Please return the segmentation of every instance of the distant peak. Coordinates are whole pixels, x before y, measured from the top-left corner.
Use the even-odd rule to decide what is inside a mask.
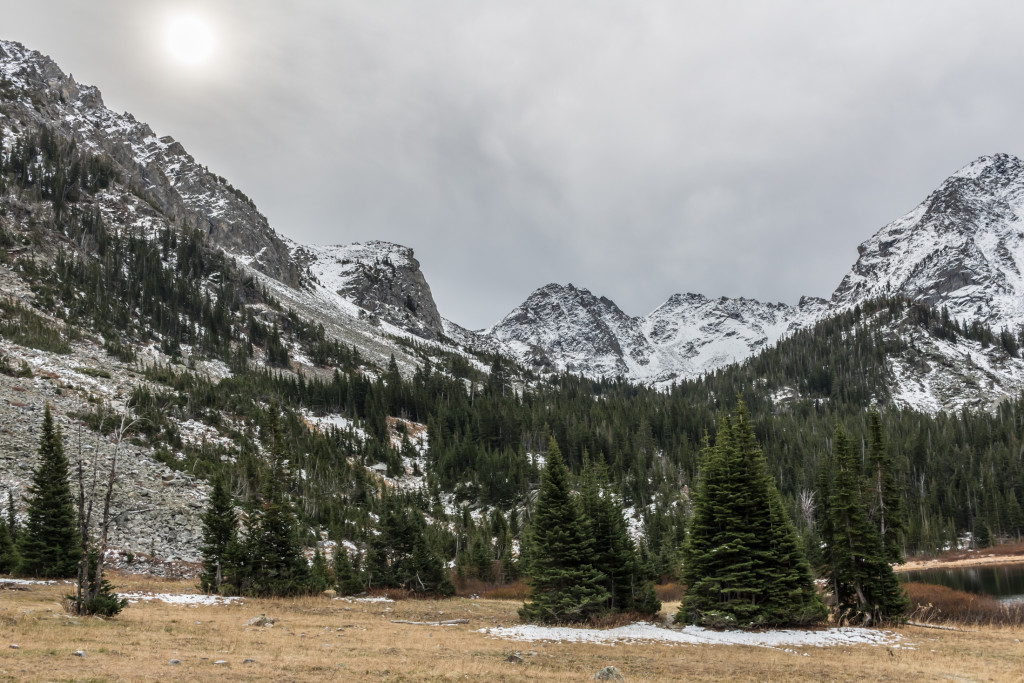
[[[952,178],[979,179],[987,175],[996,175],[1001,176],[1020,173],[1024,170],[1024,163],[1016,156],[1004,153],[998,153],[991,155],[984,155],[976,159],[953,174]]]

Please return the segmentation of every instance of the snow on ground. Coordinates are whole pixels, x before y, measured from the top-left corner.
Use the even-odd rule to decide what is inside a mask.
[[[356,598],[338,597],[333,599],[344,601],[350,603],[354,602],[367,603],[390,603],[395,601],[391,599],[383,596],[371,596],[367,597],[360,597]]]
[[[139,592],[119,593],[119,597],[127,599],[130,603],[157,601],[170,604],[194,606],[205,605],[226,605],[242,601],[241,597],[225,597],[217,595],[193,594],[144,593]]]
[[[716,631],[690,625],[682,629],[672,629],[637,621],[631,625],[605,630],[565,627],[548,627],[529,625],[483,629],[477,631],[493,638],[526,642],[542,641],[577,642],[613,645],[617,643],[661,642],[674,645],[701,645],[708,644],[741,645],[774,648],[782,648],[795,646],[818,647],[857,645],[882,646],[900,649],[913,649],[910,643],[903,643],[900,635],[890,631],[862,628],[833,628],[817,630],[770,630],[761,632],[741,631]]]

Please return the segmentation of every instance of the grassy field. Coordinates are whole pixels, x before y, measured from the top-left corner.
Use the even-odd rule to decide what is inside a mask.
[[[684,680],[938,680],[983,681],[1024,680],[1024,629],[987,628],[961,632],[908,627],[899,630],[904,643],[917,649],[857,646],[774,649],[744,646],[672,646],[657,643],[612,645],[505,642],[476,631],[490,627],[516,625],[518,601],[455,599],[443,601],[349,602],[322,597],[291,600],[245,600],[239,604],[206,606],[171,605],[156,601],[135,603],[113,620],[66,616],[59,602],[69,586],[32,585],[26,590],[0,590],[0,680],[105,680],[298,681],[377,680],[400,681],[585,681],[606,665],[616,665],[627,681]],[[191,584],[113,577],[120,591],[191,592]],[[391,620],[434,621],[468,618],[469,623],[452,626],[398,625]],[[273,627],[246,626],[246,622],[262,613],[277,620]],[[518,650],[522,662],[507,661]]]

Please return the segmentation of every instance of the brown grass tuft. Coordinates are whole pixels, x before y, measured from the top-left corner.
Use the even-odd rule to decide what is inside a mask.
[[[488,590],[480,594],[481,598],[496,600],[515,600],[522,601],[527,599],[530,590],[528,585],[522,581],[518,581]]]
[[[685,587],[675,582],[657,585],[654,587],[657,597],[662,603],[675,602],[679,602],[685,593]]]
[[[1024,626],[1024,604],[1004,603],[992,597],[955,590],[944,586],[917,582],[903,583],[911,600],[910,620],[928,623],[944,623],[962,625],[1012,626],[1017,627]]]

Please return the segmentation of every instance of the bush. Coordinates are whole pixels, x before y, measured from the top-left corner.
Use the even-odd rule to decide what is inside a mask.
[[[959,591],[940,585],[915,582],[904,583],[911,602],[909,620],[927,623],[945,623],[980,626],[987,625],[1024,626],[1024,603],[1004,603],[990,596]]]

